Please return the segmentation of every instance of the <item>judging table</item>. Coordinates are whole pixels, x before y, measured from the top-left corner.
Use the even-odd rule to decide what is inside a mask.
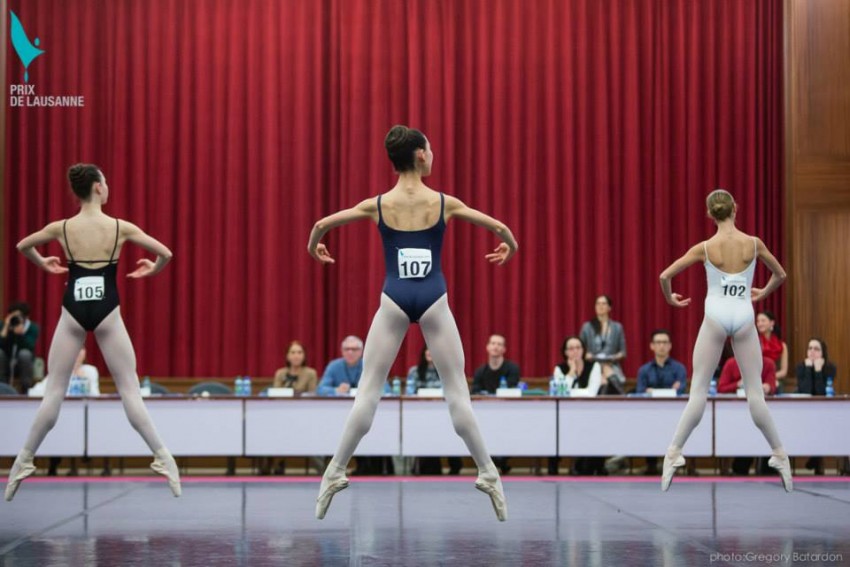
[[[665,453],[688,398],[645,398],[623,397],[573,398],[528,397],[523,398],[473,397],[473,409],[491,454],[509,456],[558,456],[661,455]],[[354,398],[175,397],[146,397],[146,404],[159,433],[175,456],[294,456],[334,454]],[[454,430],[443,398],[386,397],[381,400],[370,432],[364,437],[355,455],[460,456],[469,454]],[[69,398],[64,402],[57,425],[47,436],[38,454],[58,456],[147,456],[151,452],[130,425],[117,395],[87,398]],[[850,398],[775,398],[767,400],[785,447],[790,455],[847,456],[850,450]],[[765,454],[770,448],[753,423],[745,399],[718,397],[708,399],[703,418],[686,444],[685,455],[727,457]],[[14,456],[20,450],[41,399],[9,397],[0,399],[0,456]]]

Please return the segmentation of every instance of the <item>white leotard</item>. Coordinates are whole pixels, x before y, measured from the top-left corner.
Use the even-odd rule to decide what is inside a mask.
[[[707,293],[705,301],[705,315],[720,324],[726,331],[728,335],[733,335],[744,326],[754,324],[754,313],[750,292],[757,261],[757,246],[755,238],[753,240],[756,253],[752,261],[743,271],[736,274],[729,274],[720,270],[712,264],[709,258],[706,244],[704,243],[705,259],[705,266],[707,277]]]

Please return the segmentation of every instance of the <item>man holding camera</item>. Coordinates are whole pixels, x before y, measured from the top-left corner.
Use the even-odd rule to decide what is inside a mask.
[[[34,348],[39,332],[39,326],[29,319],[30,308],[26,302],[17,302],[11,305],[0,329],[0,382],[10,383],[10,378],[20,392],[25,394],[32,385],[33,379]]]

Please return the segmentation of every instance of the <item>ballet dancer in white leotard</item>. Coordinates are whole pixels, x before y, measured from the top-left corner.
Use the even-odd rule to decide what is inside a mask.
[[[668,489],[677,468],[684,466],[683,446],[703,415],[710,380],[718,363],[727,337],[732,337],[733,350],[741,371],[751,416],[773,450],[768,464],[779,472],[785,489],[790,492],[792,488],[790,461],[784,450],[765,401],[761,381],[762,357],[752,304],[765,298],[782,284],[786,276],[783,268],[761,240],[741,232],[735,225],[737,206],[731,194],[719,188],[711,193],[706,200],[709,216],[717,223],[717,232],[713,237],[696,245],[662,272],[659,279],[667,303],[677,307],[686,307],[691,301],[671,291],[671,279],[690,265],[700,262],[705,266],[708,284],[704,318],[693,352],[693,376],[689,399],[664,460],[662,476],[662,491]],[[772,274],[766,286],[760,289],[751,287],[757,259],[768,267]]]

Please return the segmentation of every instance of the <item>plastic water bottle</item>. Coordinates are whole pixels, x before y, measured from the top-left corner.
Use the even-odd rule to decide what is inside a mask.
[[[708,395],[713,397],[717,395],[717,383],[716,379],[712,378],[710,382]]]
[[[834,397],[835,393],[834,388],[833,377],[828,377],[826,381],[825,394],[826,397]]]
[[[392,391],[393,395],[397,396],[401,396],[402,391],[401,390],[401,381],[399,377],[394,377],[392,381]]]
[[[69,387],[67,395],[72,396],[79,396],[79,380],[76,375],[72,375],[70,381]]]
[[[250,376],[245,376],[243,380],[243,389],[244,387],[243,395],[247,397],[252,395],[252,384]]]
[[[237,396],[244,396],[244,384],[243,380],[241,376],[237,376],[234,383],[234,394]]]
[[[558,392],[559,382],[557,376],[553,375],[549,383],[549,397],[558,397]]]
[[[505,376],[502,376],[499,383],[499,388],[502,389],[507,389],[508,387],[507,381]]]
[[[570,395],[570,381],[568,377],[564,376],[562,379],[562,394],[560,394],[564,397],[569,397]]]
[[[149,392],[151,387],[151,382],[149,376],[145,376],[142,383],[142,388],[147,388]]]

